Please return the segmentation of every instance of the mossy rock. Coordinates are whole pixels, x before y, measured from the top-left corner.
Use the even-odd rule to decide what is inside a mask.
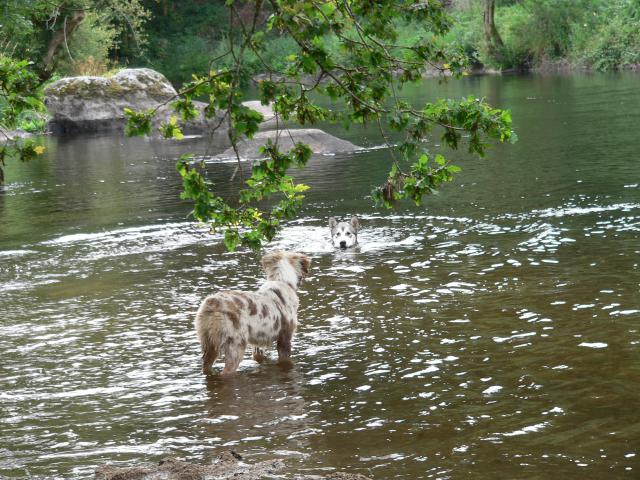
[[[97,97],[123,97],[130,94],[135,95],[147,95],[159,101],[169,99],[176,95],[175,89],[163,75],[150,69],[143,68],[141,69],[125,69],[110,77],[86,76],[63,78],[47,86],[44,92],[46,97],[65,97],[72,96],[84,99],[93,99]]]
[[[64,78],[53,83],[45,88],[45,103],[50,112],[51,118],[49,129],[55,133],[68,133],[106,131],[123,131],[126,120],[124,113],[125,108],[141,111],[157,107],[161,104],[169,101],[176,96],[176,90],[162,74],[150,69],[125,69],[110,77],[85,76]],[[166,122],[166,118],[159,118],[157,123]]]

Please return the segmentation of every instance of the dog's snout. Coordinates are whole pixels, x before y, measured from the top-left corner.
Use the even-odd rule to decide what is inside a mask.
[[[340,241],[340,248],[346,248],[347,246],[346,241]]]

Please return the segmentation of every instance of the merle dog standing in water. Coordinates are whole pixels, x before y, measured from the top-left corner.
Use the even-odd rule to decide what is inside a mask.
[[[202,347],[202,365],[203,373],[210,374],[212,365],[221,353],[225,355],[225,366],[221,373],[226,376],[236,371],[244,355],[248,343],[254,345],[254,359],[260,363],[266,358],[260,347],[266,347],[277,341],[279,361],[288,360],[291,352],[291,341],[297,326],[297,312],[299,303],[297,289],[310,270],[310,258],[300,253],[277,251],[266,255],[261,260],[267,279],[257,292],[222,291],[203,300],[196,315],[195,328]]]
[[[329,220],[329,225],[331,232],[331,238],[333,245],[337,248],[346,249],[358,245],[357,235],[360,228],[359,221],[356,216],[352,216],[349,222],[338,222],[333,216]]]

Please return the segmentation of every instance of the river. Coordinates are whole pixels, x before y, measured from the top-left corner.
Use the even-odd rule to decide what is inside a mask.
[[[236,376],[226,379],[202,377],[192,320],[201,298],[222,288],[255,289],[263,280],[258,253],[226,253],[219,237],[188,221],[189,205],[178,199],[181,186],[173,165],[182,151],[212,152],[203,141],[175,143],[104,136],[44,140],[48,152],[39,161],[9,164],[0,196],[0,476],[92,478],[95,466],[107,462],[124,465],[155,461],[170,453],[197,462],[209,462],[223,449],[236,448],[249,462],[279,457],[287,461],[287,474],[313,477],[334,469],[360,472],[376,479],[597,478],[639,478],[640,459],[640,169],[637,128],[640,123],[640,76],[630,73],[605,75],[471,77],[441,85],[431,80],[402,93],[414,102],[473,94],[512,111],[518,144],[492,147],[485,159],[472,159],[462,152],[450,154],[464,170],[421,208],[403,205],[391,211],[374,209],[367,194],[386,177],[389,156],[383,149],[315,158],[296,178],[312,186],[300,218],[287,224],[271,248],[302,250],[313,258],[312,274],[300,291],[299,331],[294,341],[294,367],[259,366],[247,357]],[[328,217],[360,216],[360,249],[344,252],[328,248]],[[379,144],[374,129],[330,127],[330,132],[365,147]],[[210,162],[207,169],[226,196],[238,186],[229,181],[235,164]]]

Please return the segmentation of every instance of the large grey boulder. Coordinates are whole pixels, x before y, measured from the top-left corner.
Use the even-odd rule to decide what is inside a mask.
[[[269,139],[275,142],[277,138],[278,145],[281,151],[286,151],[293,147],[294,143],[301,142],[306,144],[312,149],[314,153],[327,154],[356,151],[363,148],[348,141],[336,137],[318,129],[287,129],[285,130],[279,130],[261,131],[255,134],[251,140],[244,140],[239,142],[237,146],[240,157],[244,159],[257,159],[263,157],[259,150]],[[230,158],[235,157],[235,152],[233,148],[229,148],[217,157],[222,158]]]
[[[136,111],[142,111],[157,107],[166,102],[170,102],[177,94],[175,89],[163,75],[151,69],[124,69],[111,77],[84,76],[64,78],[49,85],[45,90],[45,103],[51,116],[48,127],[53,133],[64,134],[84,132],[115,131],[123,131],[126,123],[124,109],[129,108]],[[207,121],[201,114],[198,119],[188,122],[183,130],[187,133],[201,133],[216,122],[212,120]],[[167,105],[160,107],[154,121],[155,126],[167,121],[176,113]],[[197,107],[201,112],[205,104],[197,101]]]

